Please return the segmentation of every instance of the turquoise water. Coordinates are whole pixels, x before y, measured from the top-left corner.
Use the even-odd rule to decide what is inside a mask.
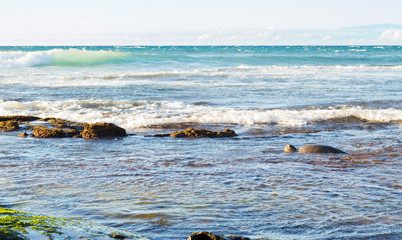
[[[131,135],[125,138],[102,140],[17,138],[15,133],[2,133],[0,151],[0,204],[24,211],[85,220],[135,232],[150,239],[186,239],[192,232],[203,230],[223,234],[235,234],[252,238],[283,239],[399,239],[401,232],[401,184],[402,50],[400,46],[212,46],[180,47],[171,46],[153,47],[0,47],[0,115],[32,115],[90,122],[105,121],[124,127]],[[172,132],[189,126],[220,130],[224,128],[234,129],[239,136],[227,139],[177,139],[148,137],[148,135]],[[289,143],[299,147],[306,144],[324,144],[342,149],[350,155],[285,154],[282,150]]]

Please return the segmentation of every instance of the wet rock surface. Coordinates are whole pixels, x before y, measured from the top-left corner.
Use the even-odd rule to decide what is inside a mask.
[[[215,132],[217,131],[211,131],[203,129],[199,129],[189,128],[184,130],[176,132],[170,134],[171,137],[176,138],[216,138],[231,137],[236,136],[236,135],[235,131],[228,129],[223,130],[225,131],[221,131]]]
[[[77,122],[56,118],[40,118],[32,116],[0,116],[0,131],[6,132],[13,131],[24,130],[17,136],[24,137],[30,136],[27,132],[32,132],[32,136],[38,138],[77,138],[81,137],[89,139],[113,137],[123,137],[127,136],[126,130],[111,123],[94,123],[94,124],[82,122]]]
[[[7,132],[11,131],[15,131],[19,130],[19,125],[17,121],[0,121],[0,131]]]
[[[235,236],[231,236],[225,237],[213,234],[205,231],[200,231],[202,232],[197,232],[193,233],[189,236],[187,240],[250,240],[249,238],[245,237]]]
[[[97,123],[93,124],[90,124],[84,128],[84,130],[82,133],[82,137],[85,138],[92,138],[111,137],[123,137],[127,136],[127,135],[126,131],[122,128],[115,125],[111,123]]]

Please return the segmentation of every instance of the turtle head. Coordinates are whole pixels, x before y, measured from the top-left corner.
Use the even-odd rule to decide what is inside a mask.
[[[288,153],[297,152],[297,149],[292,145],[289,144],[285,146],[284,151],[285,152],[290,152]]]

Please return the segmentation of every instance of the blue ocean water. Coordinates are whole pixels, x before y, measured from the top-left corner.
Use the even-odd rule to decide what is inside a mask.
[[[15,133],[0,133],[0,204],[24,211],[85,220],[135,232],[150,239],[185,239],[193,232],[203,230],[221,234],[241,235],[256,239],[400,239],[402,218],[401,175],[402,73],[402,50],[400,46],[111,46],[53,47],[36,46],[32,47],[0,47],[0,115],[32,115],[90,122],[111,122],[125,128],[131,135],[125,138],[98,140],[17,138]],[[188,127],[205,128],[213,130],[234,129],[239,136],[226,139],[177,139],[148,137],[149,135],[177,131]],[[325,144],[345,150],[349,155],[285,154],[282,149],[289,143],[299,147],[306,144]]]

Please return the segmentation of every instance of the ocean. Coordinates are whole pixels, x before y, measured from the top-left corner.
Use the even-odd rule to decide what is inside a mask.
[[[130,136],[122,138],[88,140],[72,138],[53,139],[21,138],[14,132],[0,133],[0,205],[27,212],[82,220],[137,233],[148,239],[185,239],[194,231],[208,231],[216,234],[235,235],[258,239],[399,239],[402,235],[402,46],[51,46],[0,47],[0,116],[17,115],[31,115],[41,117],[53,117],[82,122],[110,122],[126,129]],[[191,139],[163,138],[151,136],[182,130],[190,127],[219,131],[228,128],[236,131],[237,137],[213,139]],[[349,154],[291,154],[282,152],[287,143],[299,147],[308,144],[321,144],[339,148]]]

